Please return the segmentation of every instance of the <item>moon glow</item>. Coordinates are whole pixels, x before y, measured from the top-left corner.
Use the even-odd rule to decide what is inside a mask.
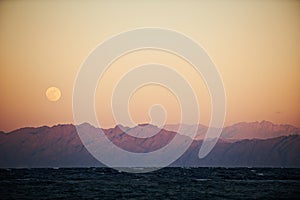
[[[46,91],[46,96],[49,101],[57,101],[59,100],[61,96],[61,92],[58,88],[54,87],[49,87]]]

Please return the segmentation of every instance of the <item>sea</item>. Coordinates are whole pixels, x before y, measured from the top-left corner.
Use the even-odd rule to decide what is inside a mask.
[[[170,167],[147,173],[128,173],[109,168],[48,168],[0,169],[0,199],[103,199],[300,199],[300,169],[284,168],[218,168],[214,167],[186,168],[182,168]]]

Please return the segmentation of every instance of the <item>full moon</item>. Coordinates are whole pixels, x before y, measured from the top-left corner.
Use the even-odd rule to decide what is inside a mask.
[[[55,87],[49,87],[46,91],[46,96],[49,101],[58,101],[60,99],[61,95],[61,93],[59,89]]]

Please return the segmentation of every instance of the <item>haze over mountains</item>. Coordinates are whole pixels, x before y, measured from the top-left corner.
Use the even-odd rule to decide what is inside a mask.
[[[270,122],[262,121],[263,122],[244,123],[240,123],[224,128],[220,139],[212,151],[203,159],[198,159],[198,153],[207,127],[199,125],[198,133],[189,149],[176,161],[170,166],[217,166],[236,167],[240,166],[251,167],[300,167],[300,129],[289,125],[276,125]],[[74,125],[58,125],[51,127],[46,126],[35,128],[22,128],[8,133],[0,132],[0,167],[81,167],[104,166],[92,156],[83,145],[78,135]],[[103,130],[106,136],[116,145],[126,150],[137,153],[154,151],[161,148],[169,143],[177,133],[178,125],[166,125],[161,131],[158,127],[151,125],[141,125],[131,128],[119,126],[112,128]],[[180,133],[182,141],[193,140],[187,136],[192,125],[183,125],[184,132]],[[99,132],[99,129],[86,123],[78,126],[87,132]],[[148,138],[137,138],[124,133],[124,128],[135,135],[152,135],[153,132],[158,133]],[[89,145],[94,145],[92,140]]]
[[[259,122],[253,122],[249,123],[245,122],[238,123],[231,126],[226,126],[223,130],[220,138],[228,141],[232,140],[233,141],[245,139],[265,139],[296,134],[300,134],[300,129],[296,127],[290,125],[284,124],[274,124],[268,121],[263,121]],[[198,125],[197,136],[193,139],[199,140],[203,140],[206,133],[208,127],[202,125]],[[176,124],[177,125],[167,125],[163,128],[170,131],[176,131],[180,125]],[[182,125],[183,132],[180,134],[187,134],[192,127],[197,125]]]

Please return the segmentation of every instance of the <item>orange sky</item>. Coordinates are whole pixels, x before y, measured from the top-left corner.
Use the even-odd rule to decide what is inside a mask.
[[[0,108],[0,130],[8,131],[25,126],[53,125],[59,123],[72,123],[72,91],[76,75],[82,63],[96,46],[110,36],[124,31],[140,27],[160,27],[176,30],[192,38],[204,48],[217,66],[223,79],[227,97],[227,107],[226,126],[241,121],[252,121],[269,120],[275,123],[287,123],[300,126],[300,12],[300,1],[225,1],[217,1],[206,3],[199,1],[148,1],[70,1],[0,1],[0,91],[1,95]],[[153,62],[166,64],[181,72],[190,82],[199,100],[201,116],[200,122],[208,125],[210,117],[210,98],[203,80],[195,73],[190,65],[180,58],[166,52],[147,50],[132,53],[122,57],[112,64],[99,84],[96,96],[96,106],[98,117],[104,127],[110,127],[114,124],[109,106],[111,90],[118,79],[132,67],[148,62]],[[179,121],[178,103],[173,95],[163,88],[153,85],[142,88],[133,95],[129,106],[133,119],[138,123],[149,122],[148,108],[155,103],[162,103],[168,112],[167,123],[175,123]],[[60,88],[62,96],[58,102],[51,102],[46,99],[45,92],[50,85]],[[162,95],[156,95],[159,91]]]

